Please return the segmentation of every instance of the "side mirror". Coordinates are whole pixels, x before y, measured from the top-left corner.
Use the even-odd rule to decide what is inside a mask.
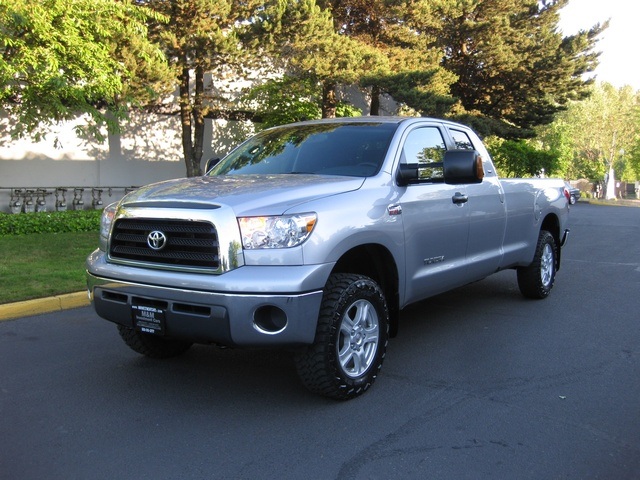
[[[205,170],[204,174],[206,175],[208,173],[219,163],[221,159],[218,157],[214,157],[216,158],[210,158],[206,163]]]
[[[449,150],[445,152],[443,161],[444,167],[444,179],[445,183],[454,185],[461,184],[474,184],[481,183],[484,177],[484,171],[481,157],[477,151],[473,150],[462,149],[460,150]]]
[[[400,163],[396,179],[398,186],[405,186],[419,179],[419,164],[415,163],[412,164]]]

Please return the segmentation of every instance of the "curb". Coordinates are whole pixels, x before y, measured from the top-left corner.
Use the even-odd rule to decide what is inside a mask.
[[[86,292],[78,292],[50,297],[0,305],[0,321],[10,320],[26,316],[36,315],[86,306],[90,304],[88,297]]]
[[[640,207],[640,200],[632,199],[616,199],[608,200],[589,198],[579,199],[577,203],[585,203],[593,205],[610,206]]]

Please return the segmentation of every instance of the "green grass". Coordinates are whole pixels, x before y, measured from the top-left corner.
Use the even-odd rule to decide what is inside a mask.
[[[98,232],[74,232],[72,233],[55,233],[0,236],[0,304],[86,290],[84,259],[98,246]]]

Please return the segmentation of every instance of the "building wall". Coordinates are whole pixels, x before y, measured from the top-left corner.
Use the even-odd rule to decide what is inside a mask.
[[[31,202],[37,202],[37,188],[46,190],[45,202],[47,211],[55,210],[56,198],[61,201],[62,194],[59,188],[67,188],[65,198],[68,210],[72,208],[74,197],[83,202],[82,208],[91,208],[97,189],[101,189],[102,206],[118,200],[131,188],[151,183],[186,176],[186,170],[182,153],[180,120],[178,116],[134,113],[119,135],[109,135],[104,144],[77,137],[74,127],[83,122],[67,122],[50,129],[45,138],[37,142],[29,138],[14,140],[3,133],[8,120],[0,115],[0,212],[11,212],[12,194],[17,189],[22,190],[22,196],[18,197],[24,208],[25,200],[24,191],[32,191]],[[255,132],[251,122],[243,122],[206,119],[202,165],[210,158],[223,156],[233,147]],[[365,91],[352,87],[347,87],[339,92],[341,97],[367,114],[369,107],[369,99]],[[398,106],[389,96],[381,98],[381,115],[397,113]],[[234,82],[233,87],[225,84],[225,90],[217,93],[235,91],[250,84]]]
[[[77,123],[69,122],[52,129],[43,140],[37,142],[28,138],[13,140],[6,136],[0,138],[0,212],[11,212],[12,194],[17,188],[24,192],[41,188],[46,190],[45,200],[48,212],[55,209],[55,189],[66,188],[66,201],[68,209],[72,208],[75,188],[77,199],[82,199],[85,208],[91,208],[93,197],[98,195],[97,189],[102,189],[101,198],[103,205],[119,200],[129,188],[174,178],[184,177],[186,173],[182,152],[179,117],[149,114],[132,118],[119,135],[109,135],[107,140],[102,144],[78,138],[74,130]],[[252,125],[244,123],[206,120],[203,163],[209,158],[223,155],[234,145],[252,133]],[[20,203],[26,204],[24,194]],[[59,199],[63,194],[58,190]],[[32,200],[37,200],[34,192]]]

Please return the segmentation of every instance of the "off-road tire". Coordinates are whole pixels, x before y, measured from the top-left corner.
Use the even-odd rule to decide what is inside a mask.
[[[533,261],[528,267],[521,267],[517,269],[518,286],[523,296],[534,299],[544,299],[549,295],[553,286],[555,279],[557,264],[557,247],[556,242],[552,234],[547,231],[542,230],[539,235]]]
[[[389,336],[389,314],[384,294],[376,282],[366,276],[353,274],[332,274],[329,279],[325,288],[316,331],[315,342],[296,354],[296,366],[301,381],[311,392],[335,399],[344,400],[355,398],[369,389],[377,377],[384,359]]]
[[[128,346],[136,352],[151,358],[158,358],[158,359],[174,357],[184,353],[191,347],[192,343],[178,340],[164,338],[141,332],[121,325],[117,325],[118,331],[121,337]]]

